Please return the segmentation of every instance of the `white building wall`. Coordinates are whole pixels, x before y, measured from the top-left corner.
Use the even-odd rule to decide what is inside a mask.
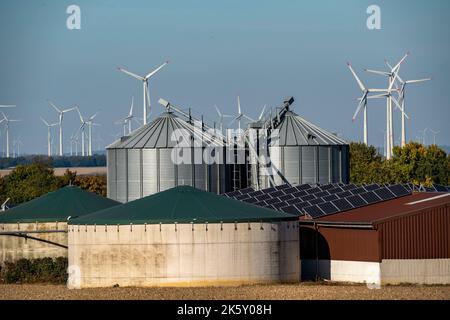
[[[41,241],[34,239],[21,237],[10,235],[0,235],[0,265],[6,261],[13,262],[23,258],[28,259],[32,259],[48,257],[54,258],[67,256],[67,249],[58,245],[67,246],[67,233],[62,232],[60,233],[30,233],[29,236],[40,239],[45,241]],[[26,223],[0,224],[0,232],[23,231],[67,230],[67,222],[53,222],[51,223]]]
[[[125,286],[196,286],[253,283],[298,282],[300,277],[298,225],[296,221],[291,222],[269,223],[180,224],[103,226],[69,226],[69,288],[102,287],[117,285]]]
[[[401,283],[432,284],[450,284],[450,259],[417,259],[405,260],[387,259],[382,261],[381,265],[382,283],[396,284]]]

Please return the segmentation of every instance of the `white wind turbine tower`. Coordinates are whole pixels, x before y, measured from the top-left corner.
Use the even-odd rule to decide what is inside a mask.
[[[436,135],[440,133],[440,131],[435,131],[431,129],[429,129],[430,131],[433,135],[433,144],[436,145]]]
[[[100,124],[96,123],[93,122],[93,120],[98,114],[98,112],[95,113],[95,114],[88,118],[88,119],[86,122],[88,126],[88,156],[92,156],[93,155],[92,150],[92,127],[95,126],[100,126]]]
[[[349,62],[346,63],[351,72],[353,76],[357,82],[360,89],[363,93],[359,101],[358,105],[352,118],[352,121],[355,121],[356,117],[363,107],[364,125],[364,143],[368,146],[368,124],[367,103],[367,99],[369,98],[368,94],[373,92],[378,93],[382,92],[386,92],[390,89],[368,89],[359,78]]]
[[[399,90],[399,94],[400,102],[402,106],[402,109],[405,110],[405,93],[407,84],[410,84],[423,82],[432,80],[432,78],[426,78],[414,80],[403,80],[397,73],[397,80],[400,82],[401,86]],[[401,129],[402,127],[401,136],[401,147],[404,147],[406,144],[406,134],[405,117],[403,112],[402,116]]]
[[[223,122],[224,118],[232,118],[232,116],[231,115],[223,114],[215,104],[214,106],[219,117],[219,121],[220,129],[221,134],[223,134]]]
[[[6,141],[6,157],[8,158],[10,157],[9,148],[9,126],[10,122],[18,122],[22,120],[13,119],[9,119],[2,111],[3,118],[0,122],[0,123],[5,122]]]
[[[51,157],[52,153],[51,152],[51,127],[56,126],[59,124],[57,123],[49,124],[48,122],[41,117],[41,121],[47,126],[47,153],[48,157]]]
[[[386,109],[386,117],[387,135],[386,133],[387,139],[387,151],[386,158],[389,159],[392,157],[392,152],[394,141],[393,125],[392,112],[392,104],[393,98],[391,94],[385,97],[387,98]],[[397,64],[393,67],[386,61],[385,61],[391,71],[386,72],[367,69],[365,71],[372,73],[383,75],[388,77],[388,88],[391,90],[395,81],[398,76],[398,72],[401,65],[410,53],[408,51]]]
[[[153,76],[161,69],[170,62],[168,61],[164,62],[164,63],[154,70],[150,72],[145,76],[140,76],[124,69],[119,67],[118,70],[130,76],[143,82],[143,125],[147,125],[147,114],[150,110],[150,96],[148,86],[148,80]]]
[[[59,116],[59,156],[63,156],[63,120],[64,114],[71,111],[76,110],[76,107],[69,108],[64,110],[57,107],[52,101],[48,100],[49,104],[55,109]]]

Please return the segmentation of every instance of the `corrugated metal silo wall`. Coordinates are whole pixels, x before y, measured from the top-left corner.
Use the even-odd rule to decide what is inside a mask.
[[[404,216],[380,223],[377,227],[380,229],[382,242],[382,259],[429,259],[450,258],[450,205],[437,207],[423,210],[417,213]]]
[[[135,200],[141,198],[141,162],[142,164],[141,155],[141,149],[131,149],[127,151],[127,156],[128,186],[127,190],[128,192],[128,196],[127,201]]]
[[[310,183],[317,183],[317,151],[315,146],[301,146],[301,184]]]
[[[116,149],[116,179],[117,183],[116,187],[117,193],[117,198],[116,200],[123,203],[127,201],[127,186],[128,188],[127,179],[127,150],[123,149]]]
[[[108,197],[121,202],[127,202],[165,190],[180,185],[190,185],[202,190],[210,191],[216,193],[221,193],[231,191],[233,186],[230,165],[224,164],[185,164],[175,165],[171,158],[172,148],[162,148],[160,149],[108,149],[107,154],[107,170],[108,176],[107,189]]]
[[[341,165],[342,171],[342,179],[341,177],[343,183],[348,184],[350,179],[350,172],[349,174],[350,166],[350,158],[349,149],[350,151],[349,145],[343,145],[341,151],[341,157],[342,161]]]
[[[117,199],[116,186],[117,182],[116,181],[116,154],[115,149],[108,149],[107,152],[107,197],[111,199],[115,200]]]
[[[159,176],[158,168],[158,164],[157,149],[142,149],[142,169],[143,191],[143,196],[147,196],[158,192],[158,174]]]
[[[293,185],[308,183],[323,183],[321,184],[343,182],[348,184],[348,146],[344,145],[340,146],[336,145],[328,146],[295,146],[273,147],[269,147],[269,153],[272,163],[281,173],[288,182]],[[286,182],[279,176],[275,175],[273,181],[278,185]],[[268,187],[267,182],[263,186]]]
[[[330,260],[353,261],[381,262],[380,256],[378,230],[364,229],[343,228],[323,227],[318,227],[318,232],[312,226],[300,226],[300,255],[302,260],[315,259],[318,254],[318,259]],[[318,248],[316,254],[316,247]]]

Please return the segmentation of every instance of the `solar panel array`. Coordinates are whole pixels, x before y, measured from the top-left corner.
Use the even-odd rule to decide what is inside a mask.
[[[365,185],[335,183],[333,184],[315,185],[305,184],[294,186],[287,184],[256,191],[250,188],[224,193],[223,195],[227,197],[283,212],[300,215],[308,215],[314,218],[336,213],[411,194],[412,192],[411,188],[402,184],[388,185],[371,184]]]

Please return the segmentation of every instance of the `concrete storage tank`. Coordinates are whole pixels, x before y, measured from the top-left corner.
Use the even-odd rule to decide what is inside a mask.
[[[13,262],[21,258],[25,258],[30,259],[35,258],[67,256],[67,218],[79,216],[120,204],[117,202],[97,195],[74,186],[67,186],[0,213],[0,265],[7,261]]]
[[[191,150],[191,164],[176,164],[172,161],[171,154],[177,143],[172,137],[178,137],[180,131],[183,136],[184,141],[193,141],[195,136],[201,135],[203,139],[210,139],[217,145],[223,145],[219,138],[209,135],[203,125],[201,129],[194,126],[191,119],[185,120],[175,114],[169,107],[168,111],[162,114],[149,124],[138,129],[129,136],[123,137],[118,141],[107,147],[107,187],[108,197],[123,203],[141,198],[180,185],[189,185],[204,190],[219,193],[230,191],[232,187],[231,177],[232,173],[232,165],[220,164],[215,163],[209,164],[202,160],[194,162],[194,154],[201,148],[192,146]],[[202,143],[201,147],[203,151],[206,144]]]
[[[257,283],[292,282],[300,280],[299,247],[299,233],[297,217],[292,215],[255,206],[187,186],[181,186],[109,209],[104,210],[69,221],[69,288],[108,287],[117,284],[121,286],[194,286]]]
[[[259,179],[260,188],[265,188],[271,186],[271,179],[275,185],[287,183],[294,185],[309,183],[311,184],[320,183],[324,184],[341,182],[348,183],[349,177],[349,147],[347,142],[333,134],[307,121],[289,109],[290,104],[293,102],[293,97],[289,100],[285,101],[285,105],[279,115],[273,119],[265,126],[278,130],[278,136],[276,141],[269,141],[268,154],[272,163],[277,170],[270,180],[267,176],[262,175],[260,170],[260,177],[252,177],[252,186],[256,188],[255,181]],[[253,169],[253,176],[255,172]]]

